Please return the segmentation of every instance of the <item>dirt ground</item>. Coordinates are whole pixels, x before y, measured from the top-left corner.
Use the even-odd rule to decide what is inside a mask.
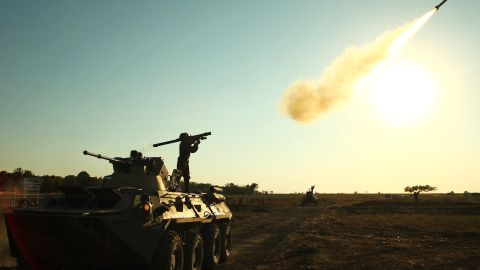
[[[252,269],[480,269],[480,198],[466,197],[462,195],[422,195],[419,202],[415,203],[410,197],[387,198],[379,194],[366,195],[342,194],[319,194],[319,205],[300,206],[302,194],[276,195],[226,197],[234,215],[232,222],[233,249],[229,261],[219,266],[219,270]],[[0,246],[0,266],[13,266],[14,262],[6,256],[5,241]],[[0,234],[4,233],[1,227]]]
[[[233,250],[230,261],[218,268],[222,270],[229,269],[480,269],[480,203],[462,200],[461,196],[456,198],[425,196],[417,205],[409,198],[398,201],[381,199],[377,196],[343,200],[334,195],[320,195],[321,201],[318,206],[299,207],[300,197],[284,198],[280,206],[268,202],[260,203],[256,206],[232,207],[237,217],[233,222]]]

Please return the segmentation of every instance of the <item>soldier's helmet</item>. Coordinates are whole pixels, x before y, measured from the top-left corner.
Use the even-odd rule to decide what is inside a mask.
[[[187,140],[189,138],[189,134],[186,132],[184,132],[179,135],[179,139],[183,141]]]

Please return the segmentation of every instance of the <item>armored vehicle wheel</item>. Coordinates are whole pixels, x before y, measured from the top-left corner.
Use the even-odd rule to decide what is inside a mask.
[[[230,224],[227,222],[222,225],[220,230],[221,236],[221,241],[222,245],[220,259],[220,263],[226,262],[228,259],[230,255],[231,247],[231,233]]]
[[[168,231],[165,235],[161,241],[159,245],[152,265],[151,270],[183,270],[184,253],[183,252],[182,240],[178,233],[174,231]]]
[[[199,232],[195,230],[192,230],[187,232],[186,236],[185,255],[184,270],[198,270],[202,269],[203,263],[204,249],[204,245],[203,240]]]
[[[209,223],[211,224],[207,224],[203,231],[204,247],[204,269],[215,269],[219,262],[220,258],[222,245],[221,242],[221,236],[220,231],[217,225],[213,223]]]

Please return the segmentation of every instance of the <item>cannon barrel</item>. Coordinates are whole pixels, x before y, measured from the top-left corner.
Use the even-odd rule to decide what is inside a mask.
[[[205,132],[203,133],[189,136],[190,139],[195,140],[202,140],[206,139],[206,137],[211,135],[211,132]],[[157,147],[160,146],[174,143],[179,142],[181,142],[181,139],[174,139],[176,140],[172,140],[158,143],[154,144],[153,143],[153,147]]]
[[[90,152],[86,150],[82,152],[84,153],[82,154],[92,156],[97,158],[107,160],[113,163],[129,164],[129,163],[125,161],[112,158],[98,154]]]

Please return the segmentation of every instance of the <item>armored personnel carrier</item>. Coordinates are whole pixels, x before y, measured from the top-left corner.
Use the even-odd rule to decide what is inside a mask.
[[[302,206],[304,206],[308,204],[313,204],[318,205],[318,199],[316,195],[315,195],[313,191],[315,186],[312,186],[306,193],[305,197],[302,200]]]
[[[219,188],[214,187],[207,193],[183,193],[177,191],[180,172],[174,170],[170,176],[162,158],[158,157],[143,158],[139,152],[133,151],[129,158],[111,158],[85,151],[84,154],[107,160],[113,165],[113,173],[104,178],[100,186],[90,187],[60,187],[61,193],[46,198],[43,205],[13,209],[12,213],[6,215],[8,236],[12,256],[17,257],[18,269],[161,269],[214,269],[218,264],[227,260],[230,254],[231,244],[230,222],[232,215]]]

